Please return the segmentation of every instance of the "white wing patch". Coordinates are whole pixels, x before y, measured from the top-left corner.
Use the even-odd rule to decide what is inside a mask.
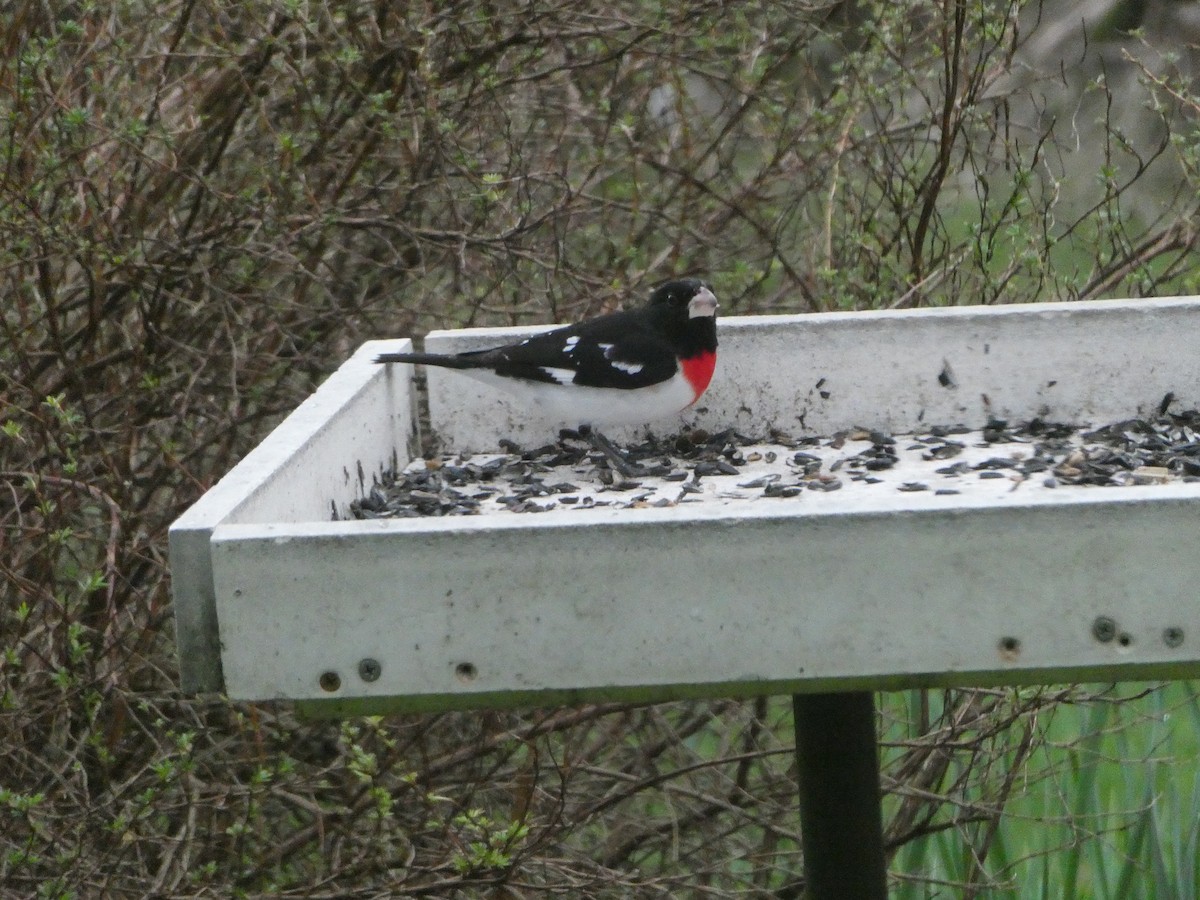
[[[579,336],[572,336],[567,338],[564,344],[563,352],[568,355],[572,353],[579,341]]]
[[[576,372],[572,369],[541,366],[540,370],[559,384],[568,384],[573,383]]]
[[[602,350],[606,359],[610,360],[612,367],[620,371],[633,375],[639,373],[644,368],[644,364],[627,362],[613,359],[613,353],[614,345],[610,343],[602,343],[598,345]]]

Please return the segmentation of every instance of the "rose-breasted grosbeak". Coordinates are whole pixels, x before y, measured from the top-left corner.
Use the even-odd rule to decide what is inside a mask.
[[[594,427],[598,426],[642,424],[678,412],[694,403],[705,391],[714,372],[717,344],[715,320],[718,303],[709,285],[695,278],[667,282],[654,291],[643,308],[613,313],[542,333],[510,345],[455,354],[390,353],[377,356],[376,363],[413,363],[457,369],[478,380],[506,389],[564,424],[577,425],[624,475],[637,474]]]

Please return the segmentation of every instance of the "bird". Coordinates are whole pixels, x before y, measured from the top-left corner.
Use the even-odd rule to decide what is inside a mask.
[[[547,331],[514,343],[487,349],[451,354],[414,352],[378,354],[376,364],[405,363],[451,368],[482,382],[504,389],[563,425],[578,426],[578,432],[607,457],[612,467],[626,478],[646,473],[627,461],[599,429],[616,425],[641,425],[679,412],[694,404],[707,389],[715,371],[717,346],[716,315],[719,304],[711,286],[698,278],[685,278],[668,281],[653,289],[645,306],[603,315]]]

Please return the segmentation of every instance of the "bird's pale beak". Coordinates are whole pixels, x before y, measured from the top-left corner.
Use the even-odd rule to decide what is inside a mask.
[[[693,318],[705,316],[715,316],[719,305],[717,299],[710,289],[704,287],[691,298],[688,306],[689,318]]]

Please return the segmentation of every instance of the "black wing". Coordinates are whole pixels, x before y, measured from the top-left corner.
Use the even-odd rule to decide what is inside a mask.
[[[641,309],[612,314],[541,334],[514,345],[474,354],[482,364],[494,366],[498,375],[550,383],[569,383],[581,386],[622,389],[636,389],[669,380],[676,374],[677,364],[673,350],[664,338],[648,327]]]

